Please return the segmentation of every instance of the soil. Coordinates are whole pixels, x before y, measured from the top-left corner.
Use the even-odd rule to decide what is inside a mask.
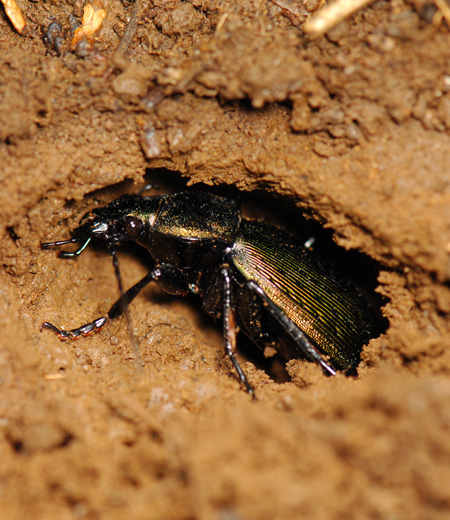
[[[77,0],[51,0],[44,2],[19,2],[29,22],[26,37],[16,33],[0,7],[0,275],[1,279],[0,416],[0,509],[2,518],[109,518],[253,520],[303,518],[443,519],[450,517],[450,117],[449,28],[431,1],[376,1],[318,39],[307,38],[301,28],[308,16],[322,5],[316,0],[295,4],[262,0],[155,0],[151,2],[108,1],[106,18],[92,42],[70,50],[72,15],[81,18],[83,3]],[[39,325],[46,320],[73,328],[104,314],[119,295],[109,255],[99,248],[89,248],[76,260],[61,261],[53,251],[40,251],[39,242],[66,238],[87,209],[107,203],[125,192],[135,192],[150,178],[161,193],[195,185],[240,195],[252,211],[264,207],[270,218],[301,234],[311,224],[329,230],[346,263],[348,249],[360,252],[350,269],[374,280],[386,331],[365,346],[357,377],[325,377],[317,366],[297,359],[287,364],[290,380],[278,375],[283,365],[268,366],[248,348],[240,349],[240,360],[257,394],[255,402],[241,389],[223,352],[220,324],[214,324],[193,301],[170,297],[150,285],[130,307],[143,365],[140,370],[122,318],[87,338],[65,343]],[[128,247],[119,256],[127,288],[148,272],[148,256]],[[43,38],[51,22],[56,22],[60,45]]]

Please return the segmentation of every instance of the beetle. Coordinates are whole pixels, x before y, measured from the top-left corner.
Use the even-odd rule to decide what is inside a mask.
[[[149,282],[157,282],[166,293],[182,296],[192,293],[200,297],[204,311],[212,317],[223,319],[224,350],[232,363],[244,388],[254,396],[254,391],[236,357],[236,335],[239,328],[260,348],[273,347],[286,359],[303,358],[318,363],[326,374],[333,375],[339,370],[351,369],[358,365],[362,348],[369,340],[379,334],[379,323],[365,299],[342,275],[328,265],[313,252],[286,233],[270,223],[242,218],[238,202],[202,191],[182,191],[171,195],[153,196],[127,195],[85,214],[70,239],[40,244],[43,250],[71,243],[81,244],[75,252],[61,250],[58,256],[65,258],[78,257],[93,239],[104,240],[112,255],[121,288],[115,248],[126,241],[134,241],[150,251],[154,264],[146,276],[120,296],[105,316],[72,330],[60,329],[48,322],[43,323],[41,329],[50,329],[62,339],[73,339],[101,329],[107,322],[123,314],[132,300]]]

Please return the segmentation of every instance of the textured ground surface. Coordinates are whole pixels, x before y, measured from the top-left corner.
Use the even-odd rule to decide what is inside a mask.
[[[0,509],[4,518],[270,519],[303,518],[445,519],[450,515],[450,87],[448,26],[438,22],[434,4],[419,1],[376,2],[316,41],[307,41],[300,25],[320,4],[314,0],[285,9],[264,0],[161,0],[141,3],[136,31],[124,57],[115,55],[135,4],[109,0],[108,14],[92,50],[83,58],[64,50],[59,57],[43,45],[43,31],[54,18],[68,31],[70,14],[80,17],[82,2],[56,0],[43,3],[21,2],[30,24],[27,38],[16,35],[0,7],[0,325]],[[333,238],[342,248],[359,250],[379,273],[376,291],[386,298],[383,309],[388,331],[365,348],[358,378],[325,378],[317,367],[298,361],[288,364],[292,382],[275,383],[253,358],[241,359],[259,398],[255,403],[241,390],[222,354],[220,330],[192,304],[162,295],[156,286],[148,288],[131,307],[144,367],[139,373],[122,319],[97,335],[69,344],[38,328],[44,319],[70,328],[103,314],[118,295],[110,260],[101,250],[87,250],[77,261],[61,261],[51,252],[39,251],[39,241],[66,238],[85,210],[138,188],[125,179],[141,184],[145,173],[157,171],[159,185],[176,191],[181,181],[249,192],[249,212],[263,205],[273,219],[288,223],[291,230],[301,232],[303,213],[333,232]],[[146,273],[149,260],[130,248],[120,256],[127,287]]]

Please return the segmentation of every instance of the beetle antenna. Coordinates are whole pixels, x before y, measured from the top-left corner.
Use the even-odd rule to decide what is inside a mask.
[[[40,243],[40,248],[43,249],[48,249],[53,247],[57,247],[63,245],[71,243],[81,242],[82,241],[86,239],[83,237],[76,237],[70,239],[57,241],[53,242],[44,243]]]
[[[92,237],[75,237],[70,239],[40,244],[40,249],[49,249],[53,247],[58,247],[62,245],[67,245],[65,244],[84,242],[77,250],[73,252],[67,251],[60,251],[57,255],[61,258],[69,258],[74,257],[80,255],[89,243]]]
[[[143,368],[142,360],[138,344],[133,330],[131,314],[128,309],[128,303],[126,303],[126,299],[122,298],[124,294],[122,279],[120,272],[118,259],[115,247],[110,243],[109,245],[110,253],[112,257],[113,265],[117,281],[121,299],[119,300],[122,312],[125,318],[129,339],[134,354],[137,370],[141,375]]]

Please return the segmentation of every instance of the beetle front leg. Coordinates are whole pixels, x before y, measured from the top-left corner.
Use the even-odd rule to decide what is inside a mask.
[[[223,280],[223,319],[224,341],[225,352],[231,361],[237,372],[240,381],[250,395],[255,399],[255,393],[246,376],[239,364],[236,357],[236,327],[235,312],[233,306],[233,301],[231,281],[231,276],[229,268],[223,266],[221,273]]]
[[[73,340],[100,330],[105,326],[107,322],[120,316],[124,313],[128,306],[141,290],[152,281],[156,281],[167,292],[171,294],[182,295],[188,294],[189,284],[180,270],[169,265],[156,266],[143,278],[137,283],[125,292],[112,306],[108,312],[107,317],[100,317],[80,327],[67,331],[59,328],[48,322],[44,322],[39,330],[48,329],[55,333],[61,340]]]

